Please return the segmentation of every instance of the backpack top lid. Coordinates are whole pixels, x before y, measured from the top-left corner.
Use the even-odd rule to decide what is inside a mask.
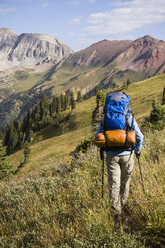
[[[115,112],[122,113],[126,114],[129,110],[130,112],[130,99],[128,95],[124,93],[120,92],[111,92],[109,93],[108,93],[106,97],[104,109],[104,113],[111,112]]]

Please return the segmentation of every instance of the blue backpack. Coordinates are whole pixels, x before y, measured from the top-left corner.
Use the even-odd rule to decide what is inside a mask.
[[[132,130],[133,126],[133,122],[131,126],[130,126],[127,121],[131,114],[130,103],[130,99],[128,95],[124,93],[116,92],[112,92],[107,94],[105,102],[104,111],[105,116],[104,117],[103,129],[104,131],[111,130],[124,130],[128,131]]]

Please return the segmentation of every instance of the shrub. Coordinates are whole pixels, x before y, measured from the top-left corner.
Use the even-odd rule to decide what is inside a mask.
[[[9,163],[8,158],[6,155],[6,147],[4,147],[1,140],[0,141],[0,180],[3,179],[8,176],[11,172],[12,165]]]
[[[88,138],[81,142],[81,144],[80,144],[76,147],[75,152],[77,153],[81,151],[82,153],[86,153],[89,149],[92,144],[93,144],[94,138],[95,137],[90,137],[92,138]]]
[[[152,125],[154,129],[156,129],[160,130],[164,128],[165,124],[165,110],[159,102],[157,103],[158,102],[154,102],[153,105],[153,110],[151,111],[149,121]]]

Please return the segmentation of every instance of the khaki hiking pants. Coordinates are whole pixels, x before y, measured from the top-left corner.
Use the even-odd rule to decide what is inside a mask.
[[[127,201],[129,193],[129,189],[130,181],[134,166],[134,156],[133,154],[121,156],[116,156],[108,155],[107,153],[106,157],[107,167],[108,177],[108,181],[109,189],[110,199],[112,203],[112,210],[116,213],[120,214],[121,212],[121,207],[125,205]]]

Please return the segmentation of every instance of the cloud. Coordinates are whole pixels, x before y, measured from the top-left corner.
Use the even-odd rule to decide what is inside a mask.
[[[82,17],[77,17],[79,18],[75,18],[69,21],[69,23],[70,25],[75,24],[81,24],[81,21]]]
[[[80,4],[81,1],[79,0],[73,0],[68,2],[70,3],[68,4],[76,6]]]
[[[42,8],[45,8],[49,6],[49,3],[44,3],[40,5]]]
[[[157,0],[133,0],[124,2],[120,1],[116,2],[112,10],[98,13],[94,13],[90,15],[87,21],[88,26],[85,30],[89,33],[95,35],[101,35],[99,34],[105,35],[123,33],[127,33],[151,24],[165,22],[165,1],[161,0],[157,1]]]
[[[7,8],[0,6],[0,14],[3,14],[8,12],[12,12],[16,10],[16,8]]]
[[[41,4],[40,7],[45,8],[49,6],[50,6],[49,2],[45,0],[40,0]]]
[[[88,0],[89,3],[95,3],[97,1],[95,0]]]

